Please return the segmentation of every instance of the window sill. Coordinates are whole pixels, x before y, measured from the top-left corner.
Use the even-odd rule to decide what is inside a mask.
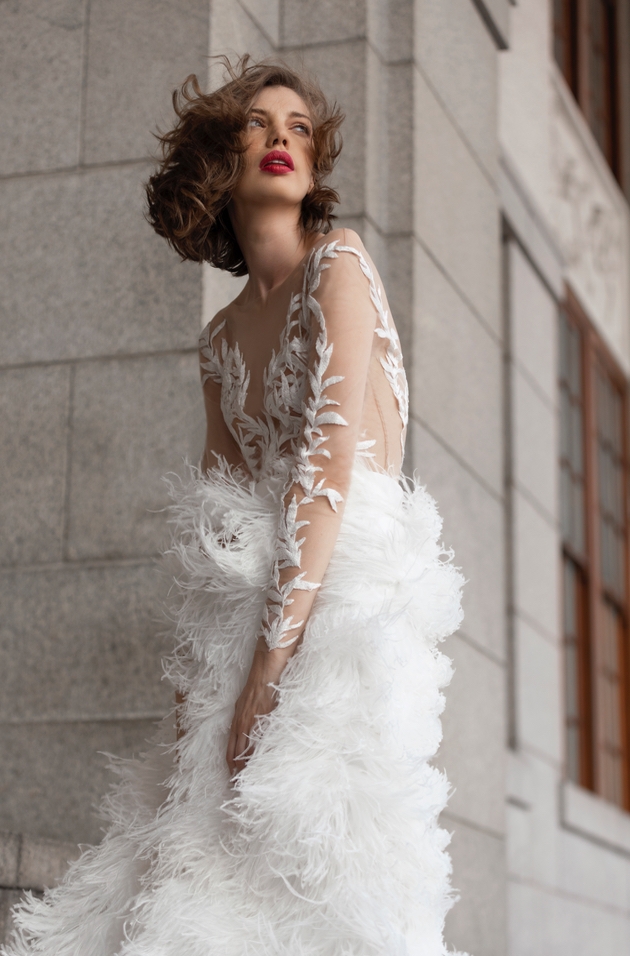
[[[616,852],[630,856],[630,814],[595,794],[569,781],[563,781],[561,788],[561,819],[564,827]]]

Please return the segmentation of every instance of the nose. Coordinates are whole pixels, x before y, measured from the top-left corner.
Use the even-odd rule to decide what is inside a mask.
[[[288,139],[286,131],[280,128],[275,124],[269,127],[267,142],[267,146],[270,148],[279,147],[286,147],[288,144]]]

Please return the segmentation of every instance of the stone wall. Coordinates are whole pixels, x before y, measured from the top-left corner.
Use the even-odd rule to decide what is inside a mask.
[[[169,113],[169,91],[189,72],[206,68],[209,5],[203,0],[52,0],[23,0],[0,6],[0,222],[0,319],[3,331],[0,384],[3,431],[0,477],[1,542],[0,763],[2,770],[0,829],[64,841],[99,840],[100,829],[92,808],[108,783],[102,750],[126,754],[142,749],[155,719],[171,705],[160,680],[160,581],[154,563],[164,532],[164,487],[159,476],[178,466],[183,455],[198,456],[203,433],[195,351],[201,304],[201,269],[180,262],[144,221],[142,184],[151,170],[152,127]]]

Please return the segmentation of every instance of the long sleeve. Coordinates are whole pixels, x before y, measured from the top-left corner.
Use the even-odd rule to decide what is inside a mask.
[[[286,486],[280,515],[271,584],[264,611],[260,631],[270,649],[289,645],[298,639],[305,625],[328,565],[338,535],[358,441],[376,320],[376,311],[370,296],[369,284],[353,251],[333,244],[316,249],[306,271],[302,305],[305,317],[310,323],[310,349],[307,387],[302,409],[302,424]]]

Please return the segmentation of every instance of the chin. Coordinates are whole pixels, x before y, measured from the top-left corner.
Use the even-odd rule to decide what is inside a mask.
[[[259,183],[239,193],[238,198],[242,203],[260,204],[269,201],[280,201],[288,205],[301,205],[302,201],[307,194],[307,189],[296,188],[297,184],[285,182],[290,177],[280,176],[269,176],[269,180],[263,184]]]

